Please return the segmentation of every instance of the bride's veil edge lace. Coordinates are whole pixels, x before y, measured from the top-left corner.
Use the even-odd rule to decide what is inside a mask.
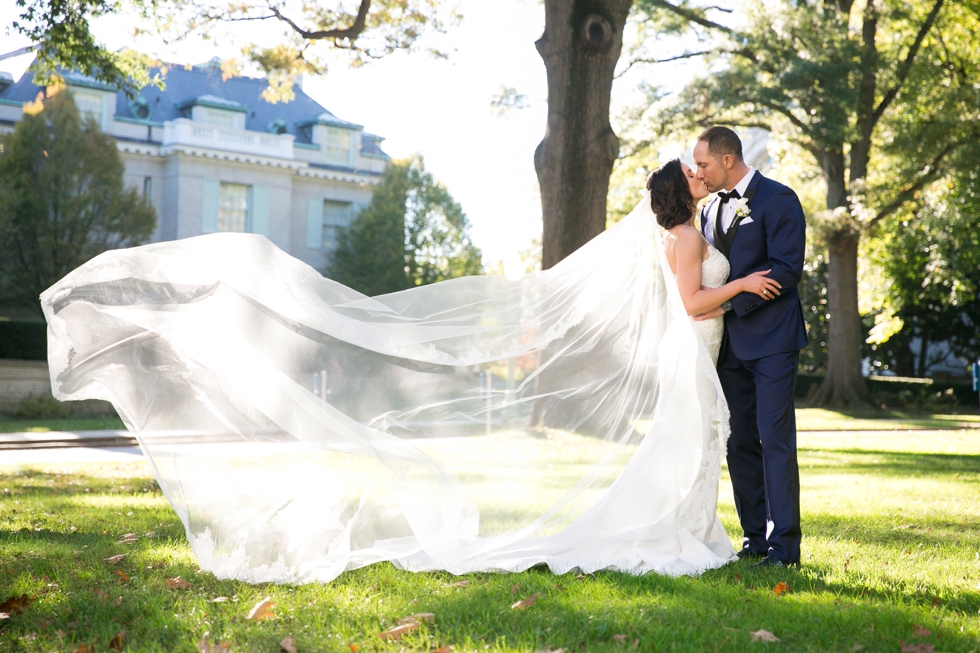
[[[658,228],[646,195],[630,215],[550,270],[512,279],[499,276],[467,277],[371,299],[329,280],[257,235],[219,234],[107,252],[75,270],[41,296],[49,328],[49,359],[53,394],[60,400],[109,400],[137,438],[203,569],[251,582],[329,581],[345,570],[387,559],[407,569],[517,570],[543,561],[556,570],[615,568],[635,572],[692,573],[723,563],[730,553],[714,514],[721,457],[728,435],[728,414],[713,363],[665,272],[667,265]]]

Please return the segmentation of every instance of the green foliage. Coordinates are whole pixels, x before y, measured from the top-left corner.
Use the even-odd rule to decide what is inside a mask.
[[[47,86],[63,82],[60,70],[74,70],[109,85],[121,88],[132,98],[142,87],[152,83],[162,87],[162,78],[158,75],[151,75],[152,60],[129,49],[118,52],[110,52],[97,42],[90,29],[90,20],[117,12],[121,5],[115,0],[17,0],[17,4],[23,11],[12,24],[14,30],[41,45],[37,50],[37,57],[32,66],[35,84]]]
[[[83,124],[70,92],[62,90],[40,104],[26,105],[23,118],[12,133],[2,137],[0,156],[0,300],[26,306],[40,313],[39,294],[74,269],[105,250],[141,244],[149,238],[155,228],[155,212],[135,190],[123,185],[124,168],[114,139],[102,133],[93,119]]]
[[[930,379],[879,376],[866,378],[870,393],[872,406],[881,410],[892,409],[919,412],[929,412],[970,409],[975,409],[978,404],[978,396],[969,382],[935,382]],[[823,374],[799,373],[794,394],[798,400],[807,400],[824,380]]]
[[[467,233],[468,221],[460,206],[443,186],[426,171],[421,156],[412,159],[390,163],[381,184],[376,188],[371,204],[356,218],[350,228],[341,232],[326,275],[365,294],[373,296],[458,277],[482,273],[481,252],[471,242]]]
[[[796,652],[899,651],[899,642],[950,653],[974,651],[979,637],[976,550],[980,535],[976,479],[977,431],[920,434],[894,431],[880,434],[799,435],[804,540],[802,568],[760,572],[743,561],[695,577],[637,576],[614,572],[557,576],[539,568],[516,574],[411,573],[384,563],[348,572],[331,583],[303,585],[251,585],[199,573],[182,526],[142,462],[76,466],[64,463],[0,468],[0,487],[7,490],[0,504],[0,571],[7,597],[28,594],[38,601],[6,621],[0,631],[0,649],[36,653],[91,647],[102,652],[120,631],[126,631],[123,651],[199,651],[198,643],[230,642],[230,651],[275,651],[285,636],[294,637],[298,650],[343,653],[399,649],[422,651],[451,646],[461,653],[550,650],[623,652],[638,651],[791,651]],[[376,636],[406,615],[433,612],[436,618],[393,644]],[[730,491],[719,496],[719,517],[731,536],[739,533]],[[275,618],[259,621],[245,618],[254,604],[268,596],[275,604]],[[750,631],[769,630],[782,640],[779,644],[752,643]],[[525,610],[511,609],[512,603],[536,593],[537,601]],[[191,586],[167,590],[166,581],[179,576]],[[792,590],[778,597],[773,590],[780,581]],[[121,542],[127,533],[136,533],[135,542]],[[104,559],[126,553],[115,565]]]
[[[0,322],[0,359],[39,360],[47,360],[47,328],[45,322],[38,322],[6,320]]]
[[[300,73],[326,74],[326,51],[347,53],[349,65],[357,66],[395,52],[419,49],[418,41],[428,34],[444,32],[447,26],[458,23],[459,16],[451,6],[444,9],[442,0],[366,0],[338,3],[319,0],[290,5],[253,0],[231,0],[211,2],[193,2],[182,0],[16,0],[22,11],[12,28],[41,46],[34,67],[36,84],[46,86],[62,79],[59,70],[74,70],[126,91],[129,96],[151,82],[163,88],[163,76],[150,74],[154,61],[133,51],[111,52],[95,40],[90,28],[90,21],[109,14],[121,13],[140,22],[136,33],[151,31],[169,44],[194,36],[213,41],[219,33],[235,42],[239,36],[231,26],[240,21],[268,21],[272,40],[264,43],[240,42],[245,60],[259,67],[268,77],[269,85],[262,97],[271,102],[294,100],[293,78]],[[233,60],[224,72],[238,74],[241,66]],[[446,56],[442,51],[430,50],[433,55]]]
[[[868,319],[882,323],[889,318],[896,323],[872,348],[875,367],[892,370],[902,376],[925,376],[932,365],[945,359],[947,352],[930,344],[946,342],[954,354],[973,361],[980,355],[980,180],[974,166],[957,171],[942,183],[938,183],[913,201],[892,221],[883,224],[873,240],[868,242],[868,257],[882,272],[874,293],[880,300]],[[911,349],[913,339],[917,339],[917,352]]]

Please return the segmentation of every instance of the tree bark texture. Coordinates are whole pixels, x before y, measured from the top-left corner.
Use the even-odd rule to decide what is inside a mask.
[[[622,36],[632,0],[545,0],[545,32],[535,44],[546,66],[548,86],[548,116],[545,136],[535,151],[535,166],[541,191],[543,218],[542,268],[550,268],[604,230],[609,179],[619,150],[619,141],[609,122],[610,99],[615,67],[622,49]]]

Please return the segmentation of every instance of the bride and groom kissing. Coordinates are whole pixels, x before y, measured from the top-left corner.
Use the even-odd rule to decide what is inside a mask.
[[[695,327],[717,362],[717,373],[732,416],[727,461],[744,540],[738,558],[758,558],[757,566],[799,565],[800,558],[800,491],[794,406],[794,391],[800,349],[808,344],[797,286],[803,271],[805,248],[805,217],[800,201],[792,189],[767,178],[744,162],[741,141],[733,130],[715,125],[699,135],[693,153],[695,170],[675,159],[653,171],[647,181],[652,207],[664,232],[664,251],[686,309],[696,322]],[[695,205],[711,193],[718,194],[698,212]],[[695,225],[695,213],[700,214],[700,231]]]

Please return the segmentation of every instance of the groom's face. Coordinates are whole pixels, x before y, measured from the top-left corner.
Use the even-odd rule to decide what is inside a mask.
[[[708,191],[712,193],[726,189],[729,181],[729,171],[725,164],[725,158],[712,154],[706,141],[698,141],[693,152],[693,156],[696,167],[696,175],[705,185]]]

